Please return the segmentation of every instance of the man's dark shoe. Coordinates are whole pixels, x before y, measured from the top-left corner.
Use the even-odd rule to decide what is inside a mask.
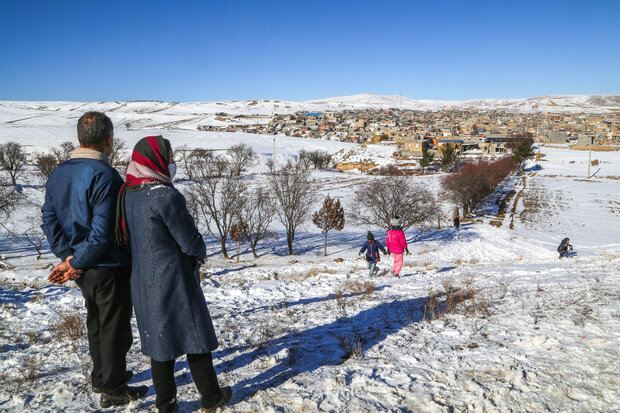
[[[129,403],[134,400],[141,398],[147,394],[148,390],[148,386],[143,386],[131,387],[127,386],[122,390],[117,393],[111,394],[101,393],[100,404],[102,408],[107,408],[113,406],[124,405]]]
[[[131,371],[126,371],[125,376],[125,383],[129,382],[133,376],[133,372]],[[101,388],[97,386],[93,386],[92,388],[92,392],[95,393],[102,393],[102,389]]]
[[[232,388],[228,386],[221,388],[222,396],[222,397],[215,405],[208,407],[202,407],[200,411],[202,413],[212,413],[216,411],[218,407],[220,407],[225,404],[229,402],[232,396],[233,392]]]

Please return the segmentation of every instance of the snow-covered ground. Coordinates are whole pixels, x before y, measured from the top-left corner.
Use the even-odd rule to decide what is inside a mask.
[[[619,411],[620,277],[620,152],[598,152],[592,155],[600,163],[586,180],[588,153],[560,147],[541,147],[540,168],[530,164],[523,177],[510,177],[504,190],[514,190],[504,211],[483,207],[473,221],[464,223],[458,233],[444,221],[441,228],[418,228],[407,231],[411,254],[406,257],[402,278],[369,277],[364,260],[356,256],[369,229],[383,242],[386,232],[348,222],[343,231],[329,234],[328,257],[322,257],[322,234],[310,223],[300,230],[295,241],[296,256],[286,256],[286,239],[276,224],[277,236],[260,244],[258,260],[244,246],[240,262],[222,260],[216,241],[207,237],[209,260],[205,266],[202,285],[221,343],[213,358],[222,384],[234,386],[233,400],[222,412],[355,412],[546,411]],[[83,374],[88,357],[84,338],[75,345],[56,339],[54,323],[67,314],[85,313],[80,292],[74,285],[52,286],[47,283],[48,267],[57,261],[46,248],[41,261],[23,239],[10,239],[0,230],[0,249],[5,267],[0,272],[0,411],[75,412],[99,410],[98,396],[90,392]],[[1,141],[14,137],[37,151],[73,138],[76,119],[86,107],[79,106],[73,115],[54,122],[52,115],[9,124],[5,108],[0,111]],[[266,158],[272,155],[273,137],[255,135],[193,132],[176,130],[158,130],[176,145],[225,148],[235,143],[247,143]],[[322,193],[341,197],[347,210],[357,207],[349,201],[355,187],[375,177],[318,170],[314,175],[323,185]],[[44,195],[36,178],[21,188],[30,200],[6,225],[20,233],[37,214]],[[175,364],[181,413],[199,410],[199,399],[184,358]],[[302,149],[320,148],[333,152],[353,147],[341,143],[277,137],[277,151],[283,159]],[[135,343],[127,358],[135,375],[131,383],[151,385],[148,359],[138,352],[138,333],[134,330]],[[447,312],[445,289],[448,285],[469,291],[471,297]],[[117,411],[137,412],[155,410],[152,386],[147,397]],[[115,132],[131,145],[140,138],[158,131],[150,128]],[[569,236],[577,254],[559,260],[555,249],[564,236]],[[440,192],[438,175],[410,177]],[[261,165],[251,171],[257,183],[264,179]],[[379,264],[384,273],[390,266],[388,256]],[[436,296],[442,315],[436,315],[432,301]],[[124,121],[107,109],[117,126]]]

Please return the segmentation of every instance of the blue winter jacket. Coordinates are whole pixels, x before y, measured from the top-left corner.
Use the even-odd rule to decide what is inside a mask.
[[[116,170],[107,163],[101,160],[82,158],[75,158],[64,162],[53,171],[46,184],[45,202],[42,208],[42,228],[47,238],[52,252],[63,261],[69,256],[74,255],[69,264],[76,269],[86,269],[94,267],[114,267],[130,265],[129,257],[118,247],[114,243],[114,232],[117,195],[122,185],[122,179]]]
[[[361,249],[360,254],[367,250],[366,257],[367,262],[376,262],[380,260],[379,255],[379,250],[386,254],[384,247],[377,241],[375,240],[371,242],[367,240]]]

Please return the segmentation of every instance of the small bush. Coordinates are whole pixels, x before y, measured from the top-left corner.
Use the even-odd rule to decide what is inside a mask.
[[[429,297],[425,305],[423,319],[428,320],[432,320],[440,318],[447,314],[452,313],[470,316],[490,316],[494,291],[488,290],[482,290],[476,287],[473,277],[469,277],[462,281],[459,286],[453,276],[449,276],[444,278],[440,281],[444,292],[440,293],[432,289],[429,292]],[[500,296],[505,294],[500,287]],[[440,301],[440,297],[444,297],[444,301]]]
[[[348,288],[352,291],[354,295],[368,295],[372,294],[375,290],[375,286],[374,285],[371,281],[367,281],[362,284],[361,282],[357,281],[348,284]]]
[[[253,338],[252,345],[258,348],[270,347],[272,340],[284,332],[284,327],[278,318],[272,318],[265,320],[261,320],[258,324],[256,333]]]
[[[424,310],[423,319],[426,320],[433,320],[439,318],[442,314],[440,310],[439,305],[438,293],[434,290],[430,288],[428,298],[424,306]]]
[[[58,166],[58,160],[54,155],[50,154],[35,154],[34,161],[35,165],[39,170],[39,175],[43,178],[47,180],[51,174],[54,169]]]
[[[347,316],[347,307],[348,303],[344,288],[340,287],[335,291],[334,295],[336,302],[336,308],[338,312],[338,318],[343,318]]]
[[[363,341],[361,336],[356,334],[352,337],[344,337],[340,336],[338,337],[341,349],[344,351],[343,359],[345,360],[352,359],[361,360],[363,357],[362,345]]]
[[[39,342],[41,337],[41,333],[38,331],[29,331],[27,334],[28,339],[30,343],[35,343]]]
[[[395,165],[391,164],[385,166],[374,168],[368,172],[372,175],[387,176],[400,176],[404,175],[401,169],[400,169]]]
[[[82,339],[85,335],[85,326],[82,318],[80,314],[72,312],[66,312],[61,314],[58,322],[54,323],[51,327],[54,337],[59,341],[77,341]]]
[[[500,299],[504,299],[507,294],[509,287],[512,282],[512,280],[508,279],[502,279],[498,284],[498,298]]]
[[[19,367],[19,373],[23,376],[23,381],[19,382],[18,385],[19,387],[24,382],[28,382],[33,381],[39,377],[42,365],[40,360],[38,359],[36,355],[29,355],[23,359],[21,364]]]

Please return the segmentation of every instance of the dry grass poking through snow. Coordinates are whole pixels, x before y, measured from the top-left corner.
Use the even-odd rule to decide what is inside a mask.
[[[354,359],[359,360],[363,358],[363,353],[362,348],[363,338],[359,335],[355,335],[351,337],[346,337],[338,336],[339,344],[344,353],[343,360]]]
[[[493,313],[492,306],[495,300],[505,298],[511,281],[505,280],[501,280],[496,288],[481,288],[477,286],[473,276],[468,276],[459,281],[452,275],[441,278],[441,288],[430,288],[427,301],[424,306],[424,320],[432,320],[442,318],[448,314],[458,314],[473,317],[488,317]]]
[[[83,386],[85,391],[90,391],[90,371],[92,367],[92,363],[88,354],[82,347],[86,347],[86,328],[82,316],[78,313],[74,311],[67,311],[60,314],[58,321],[51,325],[52,332],[55,338],[58,342],[67,341],[71,352],[77,360],[80,366],[81,372],[84,378]]]
[[[375,287],[373,283],[369,281],[362,283],[359,281],[354,281],[352,282],[348,281],[335,289],[334,296],[335,302],[336,304],[337,318],[342,318],[347,317],[347,310],[350,305],[350,300],[356,297],[362,297],[371,295],[375,291]]]
[[[592,145],[591,149],[595,152],[607,152],[616,151],[620,150],[620,146],[614,146],[596,145]],[[569,149],[574,150],[585,151],[589,151],[591,146],[587,145],[571,145]]]
[[[321,274],[335,274],[338,272],[333,269],[323,268],[312,268],[306,271],[293,272],[289,274],[275,274],[275,279],[283,281],[303,281],[309,278],[315,277]]]
[[[466,263],[475,264],[479,263],[479,259],[474,257],[468,260],[464,260],[460,259],[454,261],[453,263],[457,265],[461,265]]]
[[[29,355],[24,358],[20,367],[20,373],[23,378],[23,382],[18,382],[18,388],[25,382],[29,382],[33,381],[39,377],[40,375],[42,365],[40,359],[35,355]]]
[[[607,251],[601,254],[603,258],[609,261],[614,261],[612,260],[620,259],[620,253],[619,253]]]
[[[82,318],[79,313],[65,312],[60,315],[58,321],[52,324],[51,328],[54,336],[57,341],[66,341],[75,342],[85,338],[85,326]]]

